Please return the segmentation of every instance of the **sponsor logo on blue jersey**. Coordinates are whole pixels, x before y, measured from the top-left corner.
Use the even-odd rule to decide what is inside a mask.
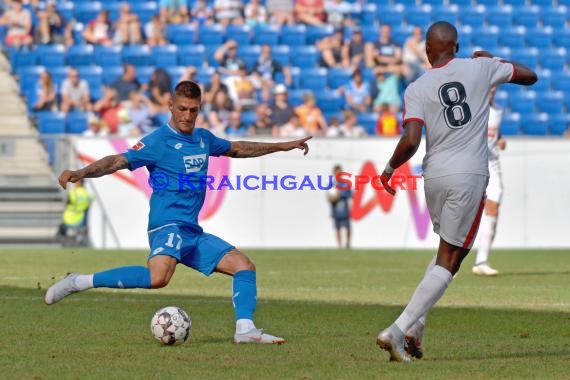
[[[199,155],[185,156],[183,157],[186,173],[188,173],[199,172],[203,167],[206,162],[207,156],[206,154],[197,154]]]

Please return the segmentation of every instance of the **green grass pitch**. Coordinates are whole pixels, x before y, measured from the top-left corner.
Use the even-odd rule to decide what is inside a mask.
[[[148,253],[140,251],[51,250],[21,250],[3,249],[0,254],[0,379],[368,379],[482,379],[493,378],[570,379],[570,251],[494,251],[491,259],[502,274],[495,278],[478,278],[470,273],[473,257],[469,257],[443,298],[430,315],[424,339],[425,358],[408,365],[390,363],[386,354],[375,346],[376,335],[396,317],[408,301],[433,253],[424,251],[245,250],[256,264],[258,273],[258,307],[255,324],[271,333],[285,337],[288,343],[281,346],[235,345],[232,340],[234,327],[233,310],[230,299],[231,279],[220,274],[207,278],[182,266],[178,267],[170,286],[160,290],[93,290],[72,296],[53,306],[44,306],[43,295],[48,286],[69,271],[88,273],[115,266],[144,264]],[[181,346],[163,347],[151,338],[149,324],[154,311],[168,305],[183,307],[194,322],[190,340]]]

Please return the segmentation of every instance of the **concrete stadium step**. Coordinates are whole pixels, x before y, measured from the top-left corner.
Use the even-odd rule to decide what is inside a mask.
[[[4,202],[0,201],[0,217],[3,217],[4,214],[11,213],[20,213],[28,215],[37,213],[41,213],[41,214],[57,212],[60,215],[65,206],[63,200],[59,201],[61,202],[55,201],[51,202],[39,201],[18,201]]]
[[[47,227],[25,228],[20,228],[15,227],[11,228],[0,228],[0,246],[4,247],[21,246],[62,246],[56,239],[57,227]]]
[[[0,202],[29,201],[60,202],[65,198],[65,195],[56,187],[52,185],[51,187],[24,187],[20,186],[16,187],[0,187]]]
[[[36,212],[25,213],[17,212],[12,212],[0,213],[0,230],[7,228],[24,228],[27,230],[38,228],[52,228],[60,223],[61,217],[61,211],[53,211],[48,213]]]
[[[13,168],[4,169],[0,167],[0,189],[4,188],[25,187],[46,187],[55,186],[57,183],[57,179],[50,173],[47,174],[39,172],[44,168],[37,168],[34,172],[38,174],[30,174],[14,172]],[[3,192],[0,190],[0,198]],[[29,172],[31,170],[25,170],[25,172]]]

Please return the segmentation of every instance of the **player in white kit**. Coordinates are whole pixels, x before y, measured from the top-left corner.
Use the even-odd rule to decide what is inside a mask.
[[[409,363],[412,357],[422,357],[421,342],[426,314],[442,296],[471,248],[476,234],[483,209],[489,174],[488,166],[487,129],[489,114],[489,93],[491,88],[500,83],[510,82],[517,84],[530,85],[536,82],[537,75],[524,65],[492,58],[489,52],[475,52],[474,58],[462,59],[454,58],[458,50],[457,31],[454,26],[446,22],[437,22],[428,29],[426,41],[426,52],[432,68],[407,87],[404,98],[404,133],[382,175],[385,188],[391,195],[396,192],[387,184],[395,169],[410,159],[415,153],[421,141],[422,127],[426,125],[426,154],[423,161],[423,174],[426,199],[435,232],[441,237],[438,251],[405,309],[392,325],[378,334],[377,345],[390,352],[390,360]]]
[[[503,115],[503,109],[499,108],[494,102],[496,87],[492,87],[489,97],[490,110],[489,111],[488,134],[489,172],[489,182],[486,191],[485,211],[481,219],[479,237],[479,244],[475,261],[475,266],[471,269],[474,274],[482,276],[496,276],[499,272],[495,269],[489,266],[488,260],[490,248],[495,236],[499,207],[502,198],[503,188],[501,168],[499,158],[499,149],[504,150],[506,146],[506,142],[501,136],[500,129],[500,125]]]

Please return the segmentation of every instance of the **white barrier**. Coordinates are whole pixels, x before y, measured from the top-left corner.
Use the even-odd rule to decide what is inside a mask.
[[[507,150],[501,156],[505,189],[495,246],[523,248],[540,247],[570,247],[569,221],[570,199],[569,191],[570,145],[569,140],[516,139],[508,142]],[[302,190],[273,190],[270,184],[267,190],[232,190],[227,189],[209,191],[205,206],[201,215],[201,223],[205,231],[215,234],[240,247],[334,247],[335,243],[329,204],[326,199],[326,191],[309,189],[306,185]],[[236,187],[239,175],[242,180],[248,175],[274,177],[295,176],[298,188],[304,176],[310,176],[315,186],[318,175],[324,177],[326,185],[334,164],[340,163],[345,171],[355,174],[380,174],[398,141],[393,139],[342,140],[332,139],[312,139],[310,143],[310,154],[304,158],[300,151],[285,152],[252,159],[213,158],[210,162],[210,174],[218,178],[225,174]],[[438,238],[433,232],[423,193],[423,181],[419,178],[416,190],[400,190],[393,198],[383,191],[375,191],[370,184],[355,192],[351,212],[353,223],[353,247],[358,248],[432,248],[437,246]],[[148,174],[145,168],[134,172],[123,171],[118,174],[88,181],[94,187],[99,197],[90,215],[91,236],[96,247],[115,247],[111,237],[111,228],[116,232],[122,248],[147,248],[148,197],[151,191],[147,184]],[[137,141],[120,139],[100,140],[80,138],[75,143],[82,165],[106,155],[120,153]],[[424,151],[423,144],[409,165],[400,169],[402,174],[419,174]],[[107,215],[109,222],[105,227],[101,221],[103,210]],[[252,177],[250,184],[263,184]]]

